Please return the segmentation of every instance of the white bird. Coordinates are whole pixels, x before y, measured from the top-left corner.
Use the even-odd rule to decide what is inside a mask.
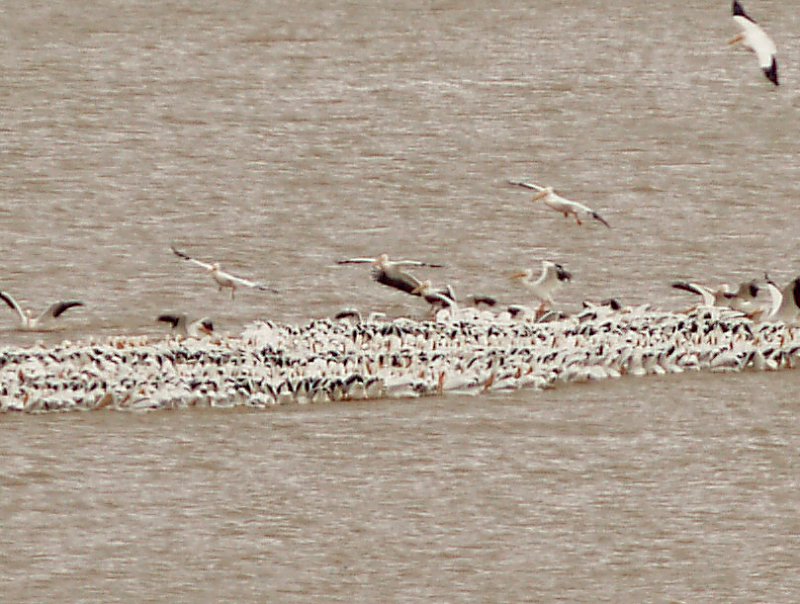
[[[537,300],[541,303],[537,313],[543,313],[546,306],[552,307],[553,303],[553,296],[558,289],[562,286],[565,281],[571,280],[572,276],[562,265],[546,260],[542,260],[542,270],[539,276],[534,281],[533,274],[533,270],[529,269],[512,275],[511,279],[519,282],[526,286]]]
[[[213,323],[209,318],[205,317],[189,322],[186,314],[163,314],[158,317],[156,321],[168,323],[171,325],[173,331],[185,337],[199,337],[203,335],[212,335],[214,327]]]
[[[716,290],[697,283],[689,282],[675,282],[671,284],[673,288],[700,295],[703,299],[702,306],[729,308],[746,313],[757,311],[761,308],[757,298],[761,289],[755,281],[742,282],[736,292],[731,291],[727,284],[723,284]]]
[[[422,282],[412,275],[402,270],[403,266],[419,266],[440,268],[444,265],[411,260],[390,260],[387,254],[382,254],[377,258],[352,258],[337,261],[337,264],[371,264],[373,269],[372,274],[373,279],[379,283],[410,294],[415,295],[414,290],[421,286]]]
[[[744,10],[738,0],[734,0],[732,8],[733,18],[742,31],[727,43],[731,45],[741,43],[749,50],[756,54],[759,65],[768,79],[775,85],[779,85],[776,57],[776,47],[774,42],[766,33]]]
[[[57,318],[67,310],[71,308],[85,305],[80,301],[74,300],[60,301],[52,304],[38,316],[34,317],[33,312],[29,309],[23,310],[12,296],[5,292],[0,291],[0,298],[13,310],[17,313],[19,328],[23,330],[30,331],[40,329],[50,321]]]
[[[278,294],[278,291],[272,288],[259,283],[235,276],[227,272],[221,270],[220,264],[216,262],[212,263],[207,263],[191,257],[187,254],[171,246],[171,250],[175,255],[184,260],[207,270],[212,278],[217,284],[220,292],[225,288],[230,288],[231,294],[231,299],[234,299],[235,289],[240,286]]]
[[[564,215],[565,217],[574,216],[578,225],[582,225],[581,217],[595,219],[610,229],[610,224],[595,211],[584,204],[566,199],[555,193],[552,187],[543,187],[530,182],[518,181],[509,181],[510,184],[536,191],[538,193],[533,197],[533,201],[538,201],[542,200],[548,207]]]

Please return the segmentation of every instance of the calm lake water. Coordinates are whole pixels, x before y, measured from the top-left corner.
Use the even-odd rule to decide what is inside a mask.
[[[668,284],[684,277],[715,284],[770,275],[783,283],[797,275],[800,85],[800,17],[793,2],[766,0],[745,5],[776,41],[782,86],[775,88],[763,77],[753,55],[725,44],[737,31],[727,2],[675,6],[648,2],[468,2],[133,2],[59,0],[0,4],[3,80],[0,90],[1,288],[36,309],[60,298],[81,298],[88,306],[67,313],[57,333],[18,333],[7,308],[0,315],[0,344],[18,346],[123,333],[158,335],[157,314],[172,310],[213,317],[220,330],[235,334],[256,318],[293,323],[330,315],[345,306],[422,317],[419,301],[373,284],[365,267],[336,267],[338,257],[388,254],[445,262],[448,268],[419,274],[453,284],[459,294],[494,293],[505,302],[528,302],[506,276],[548,258],[563,263],[575,277],[557,300],[566,311],[578,309],[582,300],[617,296],[626,302],[679,310],[694,302]],[[108,413],[0,417],[0,527],[0,591],[8,601],[241,601],[310,602],[645,601],[796,602],[800,597],[800,438],[796,371],[777,374],[689,375],[624,380],[547,391],[242,412],[197,410],[143,415]],[[612,224],[581,226],[529,201],[530,195],[505,183],[510,177],[535,180],[594,207]],[[279,295],[245,291],[232,301],[201,272],[171,255],[169,244],[280,289]]]

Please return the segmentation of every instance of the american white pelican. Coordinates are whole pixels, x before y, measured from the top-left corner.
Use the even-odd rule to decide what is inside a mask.
[[[39,315],[35,317],[30,309],[23,310],[12,296],[5,292],[0,291],[0,298],[13,310],[17,313],[18,323],[20,329],[30,331],[40,329],[46,326],[46,323],[57,318],[67,310],[71,308],[85,305],[80,301],[72,300],[55,302],[51,305]]]
[[[755,281],[748,281],[740,284],[736,292],[731,291],[727,284],[723,284],[717,290],[692,282],[675,282],[671,284],[673,288],[693,293],[702,297],[702,306],[729,308],[746,313],[749,313],[760,310],[761,306],[756,300],[760,292],[760,288]]]
[[[202,335],[211,335],[214,329],[213,322],[206,316],[190,322],[185,314],[163,314],[158,316],[157,321],[170,324],[174,332],[185,337],[199,337]]]
[[[207,263],[191,257],[187,254],[171,246],[172,252],[181,259],[194,264],[208,271],[213,279],[217,284],[220,292],[225,288],[230,288],[232,300],[234,298],[236,288],[240,286],[274,293],[279,293],[275,289],[266,286],[260,283],[241,278],[221,270],[219,262]]]
[[[776,57],[776,47],[773,41],[759,25],[747,14],[738,0],[734,0],[732,6],[733,18],[742,31],[727,43],[731,45],[741,43],[749,50],[756,54],[759,64],[765,75],[774,85],[779,85]]]
[[[553,307],[553,295],[562,286],[565,281],[571,280],[572,276],[562,265],[543,259],[541,272],[535,280],[532,268],[513,275],[512,274],[511,279],[519,282],[526,286],[537,300],[541,303],[537,313],[541,314],[547,306]]]
[[[413,293],[422,283],[419,279],[401,269],[405,266],[421,266],[437,268],[443,267],[443,265],[411,260],[400,260],[394,261],[390,260],[387,254],[382,254],[377,258],[353,258],[337,261],[337,264],[372,264],[372,278],[379,283],[413,295],[419,295]]]
[[[518,181],[509,181],[510,184],[536,191],[538,193],[533,197],[533,201],[537,201],[541,200],[550,208],[564,215],[565,217],[574,216],[578,225],[582,225],[581,217],[595,219],[610,229],[610,224],[596,212],[584,204],[566,199],[555,193],[552,187],[543,187],[530,182]]]

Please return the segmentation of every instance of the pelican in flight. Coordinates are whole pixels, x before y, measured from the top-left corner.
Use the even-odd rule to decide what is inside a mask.
[[[59,317],[66,311],[71,308],[85,305],[80,301],[74,300],[60,301],[52,304],[38,316],[34,316],[30,309],[23,310],[12,296],[5,292],[0,291],[0,298],[13,310],[17,313],[19,328],[23,330],[30,331],[36,330],[45,327],[48,322]]]
[[[689,282],[675,282],[671,284],[673,288],[699,295],[702,299],[702,306],[723,307],[746,313],[750,313],[760,310],[760,305],[757,299],[761,289],[755,281],[742,282],[738,289],[733,293],[726,283],[715,290],[697,283]]]
[[[217,284],[220,292],[225,288],[230,288],[231,294],[231,299],[234,299],[236,289],[240,286],[273,293],[278,293],[278,291],[272,288],[259,283],[238,277],[221,270],[219,262],[207,263],[191,257],[187,254],[171,246],[172,252],[180,258],[186,261],[202,268],[209,272],[212,278]]]
[[[565,217],[574,216],[577,224],[582,225],[581,217],[595,219],[610,229],[610,224],[595,211],[583,204],[566,199],[555,193],[552,187],[543,187],[530,182],[518,181],[509,181],[510,184],[532,190],[538,192],[533,196],[533,201],[538,201],[542,200],[546,205],[555,211],[562,213]]]
[[[372,268],[372,277],[377,282],[412,295],[418,295],[413,292],[423,284],[418,278],[401,269],[407,266],[442,268],[444,265],[411,260],[390,260],[387,254],[382,254],[377,258],[352,258],[337,261],[337,264],[370,264]]]
[[[540,301],[540,306],[536,314],[542,314],[546,307],[552,307],[553,303],[553,296],[558,289],[562,286],[565,281],[571,280],[572,276],[562,265],[543,259],[541,272],[538,277],[534,279],[533,269],[528,269],[519,273],[512,275],[511,279],[521,283],[527,287],[536,299]]]
[[[163,314],[158,316],[157,321],[162,322],[169,323],[175,333],[185,337],[200,337],[203,335],[212,335],[214,330],[213,322],[206,316],[190,322],[185,314],[180,314]]]
[[[776,47],[774,42],[766,33],[746,12],[738,0],[734,0],[732,5],[733,19],[741,29],[740,33],[729,41],[729,45],[742,43],[745,48],[755,53],[761,68],[767,78],[775,85],[779,86],[776,57]]]

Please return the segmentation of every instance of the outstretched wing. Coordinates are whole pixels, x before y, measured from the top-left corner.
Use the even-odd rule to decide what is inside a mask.
[[[39,319],[42,319],[46,317],[55,319],[57,318],[66,311],[71,308],[79,306],[84,306],[83,302],[75,300],[71,300],[67,301],[60,301],[55,303],[50,306],[40,315]]]
[[[671,284],[673,288],[685,291],[699,295],[703,298],[703,306],[714,306],[715,302],[714,295],[709,289],[694,283],[684,282],[675,282]]]
[[[157,317],[157,321],[162,322],[169,323],[173,329],[176,328],[182,317],[178,315],[170,314],[162,314]]]
[[[0,291],[0,297],[10,308],[16,312],[20,319],[23,323],[26,319],[26,315],[18,304],[15,299],[5,292]]]
[[[351,264],[371,264],[377,261],[375,258],[367,258],[360,257],[356,258],[352,258],[337,260],[336,263],[340,265]]]
[[[421,261],[411,260],[398,260],[391,263],[397,266],[408,266],[423,267],[438,268],[442,268],[446,265],[435,263],[430,263]]]
[[[170,247],[172,252],[177,256],[182,259],[186,261],[194,264],[208,270],[212,270],[212,265],[201,261],[191,257],[187,254],[179,250],[172,245]]]
[[[517,186],[536,191],[540,192],[545,190],[545,187],[540,186],[530,182],[509,180],[508,183],[512,185]]]

